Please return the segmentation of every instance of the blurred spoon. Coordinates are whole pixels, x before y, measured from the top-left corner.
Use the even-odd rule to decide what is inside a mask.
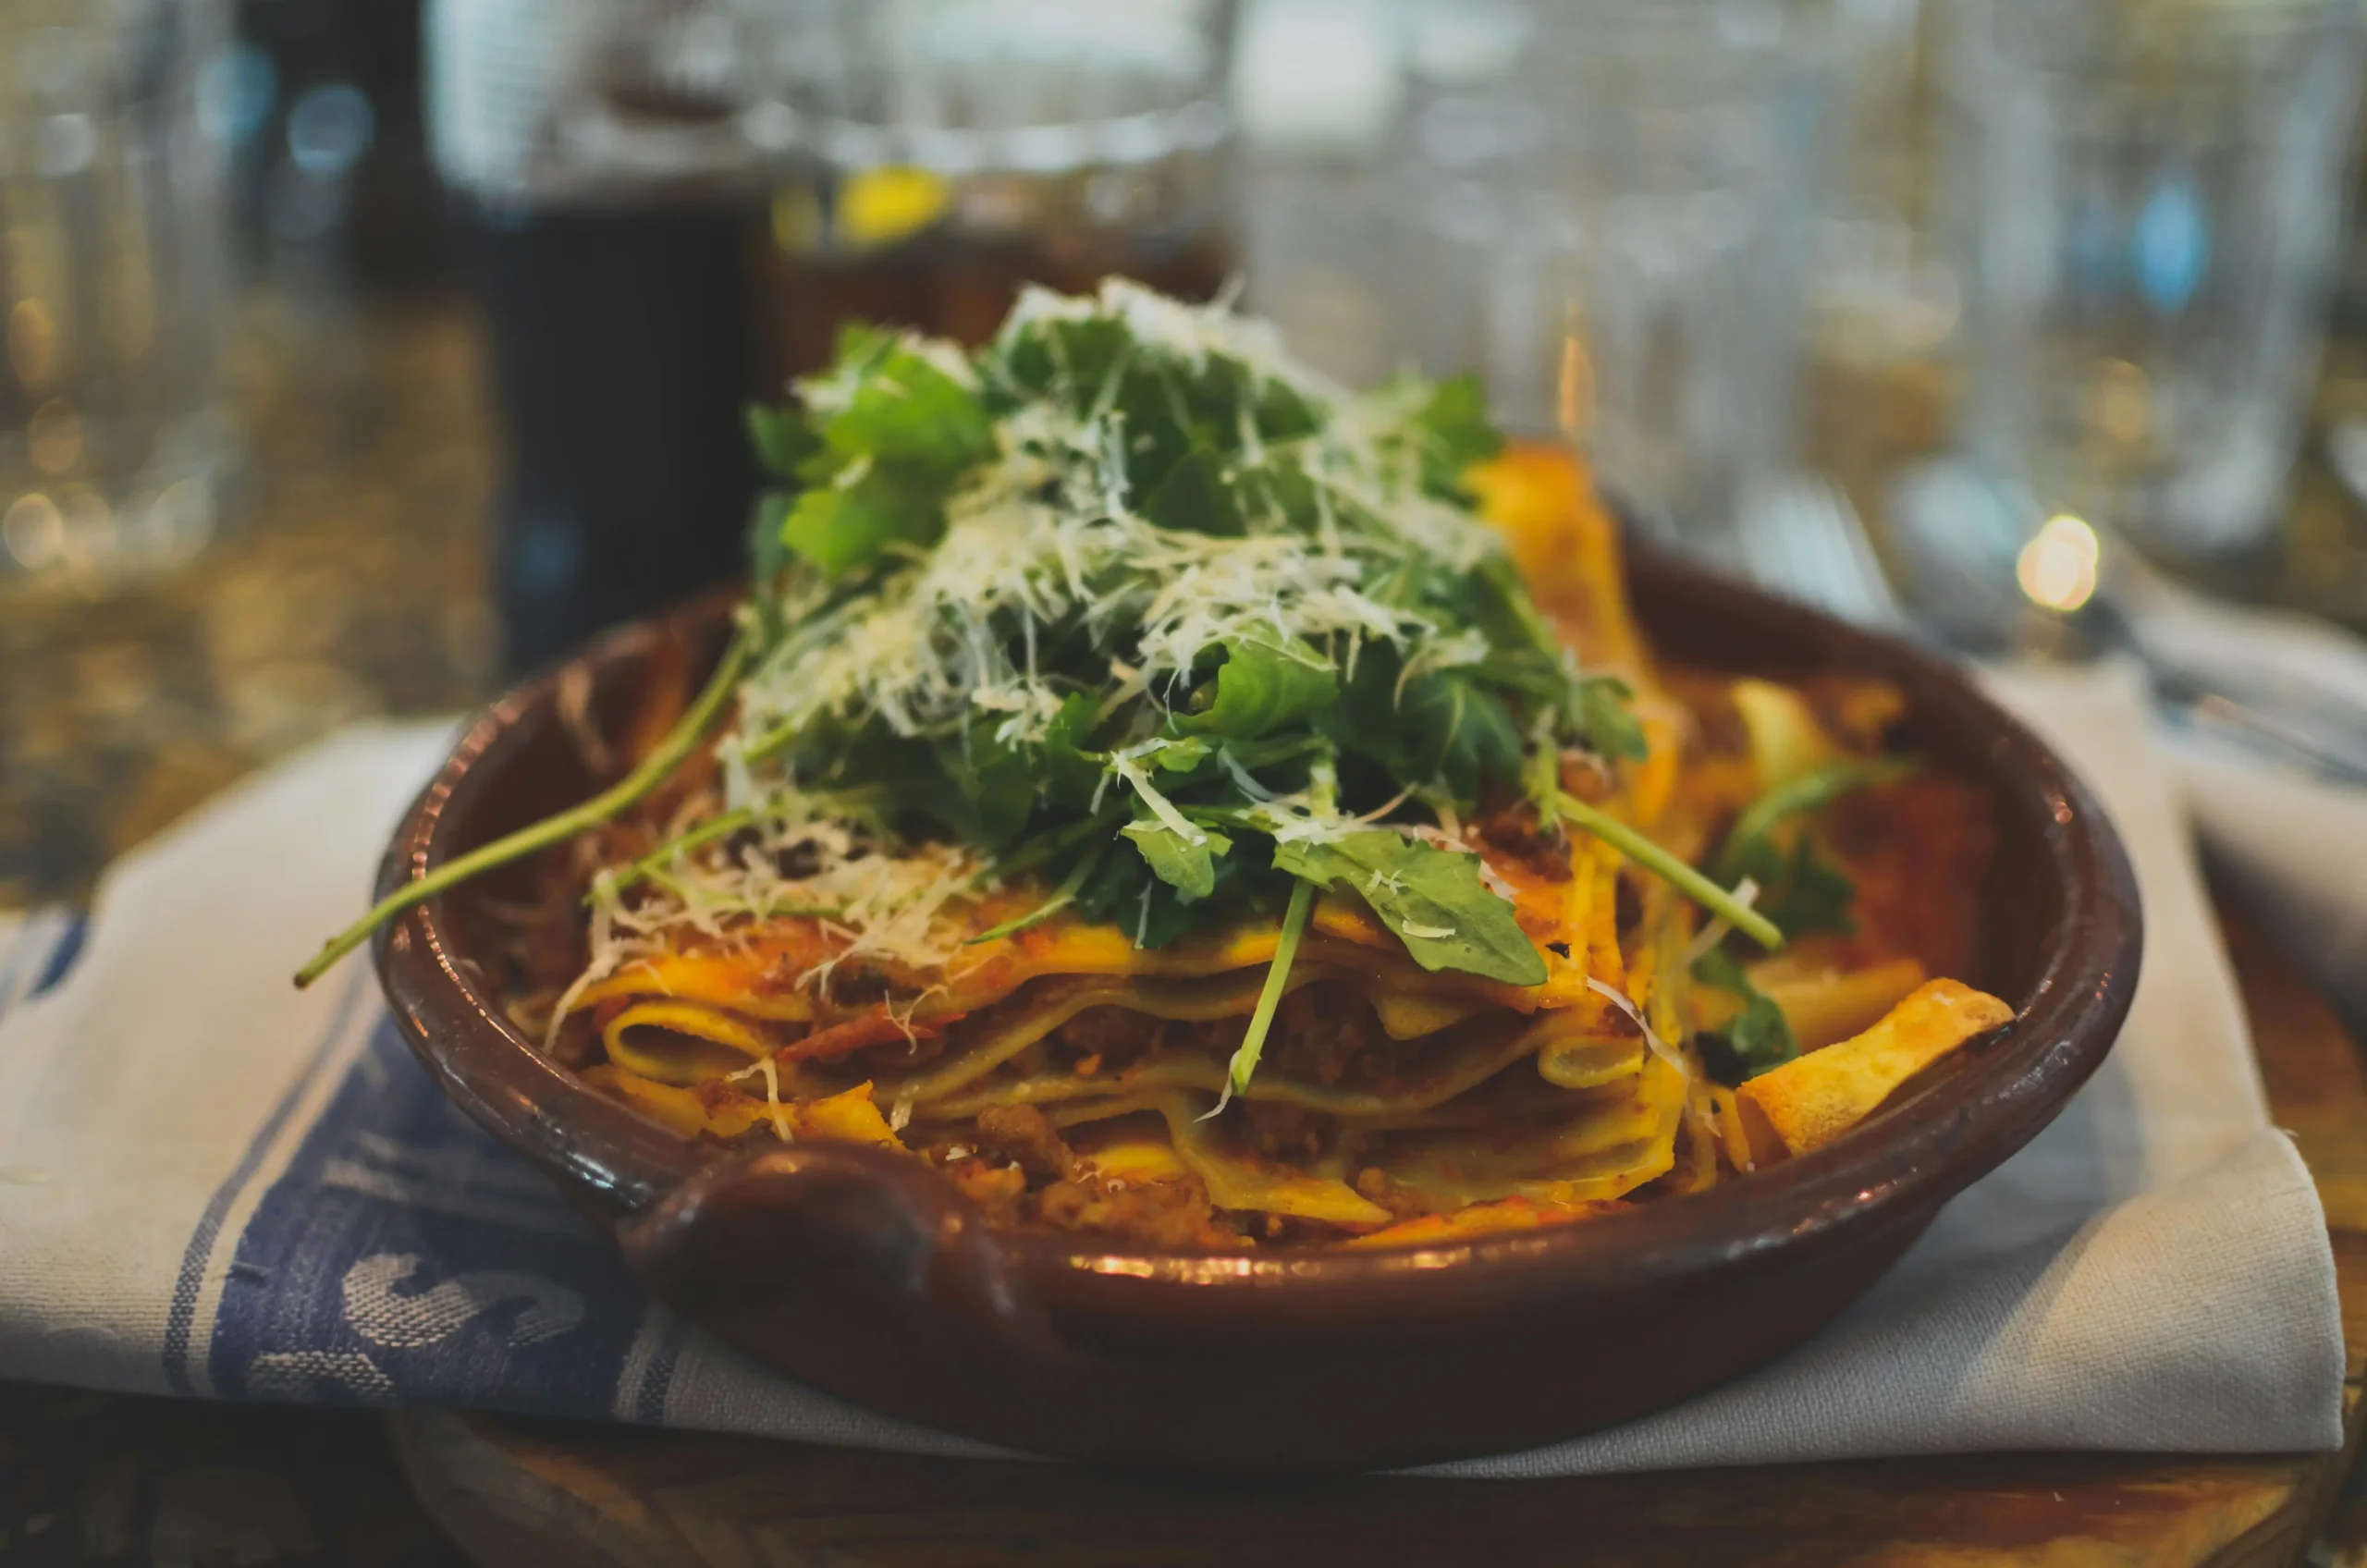
[[[2039,508],[2024,495],[1962,459],[1929,463],[1900,484],[1892,507],[1893,540],[1915,627],[1965,652],[2076,659],[2116,650],[2134,655],[2148,669],[2162,715],[2180,730],[2300,772],[2367,786],[2367,644],[2308,617],[2225,605],[2166,578],[2113,530],[2067,514],[2039,521]]]

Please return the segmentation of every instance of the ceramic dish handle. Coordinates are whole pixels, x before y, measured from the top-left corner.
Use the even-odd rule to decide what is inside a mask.
[[[979,1210],[938,1172],[898,1150],[818,1141],[767,1149],[707,1165],[619,1229],[630,1263],[658,1295],[828,1387],[832,1369],[806,1366],[815,1345],[867,1347],[899,1369],[895,1380],[927,1385],[953,1376],[986,1397],[1018,1389],[1044,1390],[1078,1375],[1080,1364],[1015,1276],[1002,1244]],[[867,1399],[877,1400],[876,1366],[863,1377]]]

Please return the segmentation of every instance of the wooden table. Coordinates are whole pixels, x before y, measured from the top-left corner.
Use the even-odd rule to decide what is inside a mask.
[[[2298,1564],[2335,1500],[2360,1439],[2361,1364],[2367,1364],[2367,1061],[2302,980],[2234,921],[2229,935],[2274,1107],[2316,1175],[2334,1232],[2349,1354],[2345,1452],[2294,1456],[2198,1457],[2033,1454],[1761,1467],[1545,1482],[1468,1482],[1367,1477],[1331,1483],[1251,1486],[1150,1480],[1051,1464],[926,1459],[747,1439],[442,1414],[397,1416],[396,1444],[419,1498],[480,1562],[503,1567],[559,1562],[619,1568],[830,1564],[834,1568],[985,1568],[1004,1564],[1251,1568],[1257,1564],[1380,1563],[1776,1565],[1844,1563],[1913,1568],[2042,1563],[2067,1567]]]

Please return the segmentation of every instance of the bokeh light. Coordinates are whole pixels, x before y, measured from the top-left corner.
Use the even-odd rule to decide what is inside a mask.
[[[2100,545],[2094,530],[2083,520],[2067,513],[2051,517],[2021,551],[2017,567],[2017,581],[2027,596],[2041,607],[2063,613],[2078,610],[2089,601],[2097,587]]]

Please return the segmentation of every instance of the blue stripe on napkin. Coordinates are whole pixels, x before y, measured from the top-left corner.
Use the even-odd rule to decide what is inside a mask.
[[[88,918],[81,911],[44,907],[24,914],[0,934],[0,1019],[4,1019],[16,1008],[56,987],[80,954],[87,933]]]
[[[236,1244],[213,1330],[206,1369],[218,1394],[253,1399],[452,1405],[650,1420],[661,1415],[681,1331],[672,1315],[655,1311],[607,1237],[567,1202],[552,1182],[481,1131],[442,1096],[383,1016],[346,1077],[257,1207]]]
[[[27,996],[29,1000],[45,995],[61,984],[81,953],[89,933],[90,922],[87,913],[78,910],[67,916],[64,928]]]
[[[187,1363],[198,1299],[225,1220],[243,1192],[250,1186],[325,1065],[335,1047],[353,1021],[355,1009],[371,991],[366,972],[358,967],[347,976],[345,987],[325,1031],[305,1054],[303,1067],[257,1132],[241,1158],[210,1199],[187,1246],[168,1309],[162,1354],[165,1377],[175,1393],[195,1393]]]

